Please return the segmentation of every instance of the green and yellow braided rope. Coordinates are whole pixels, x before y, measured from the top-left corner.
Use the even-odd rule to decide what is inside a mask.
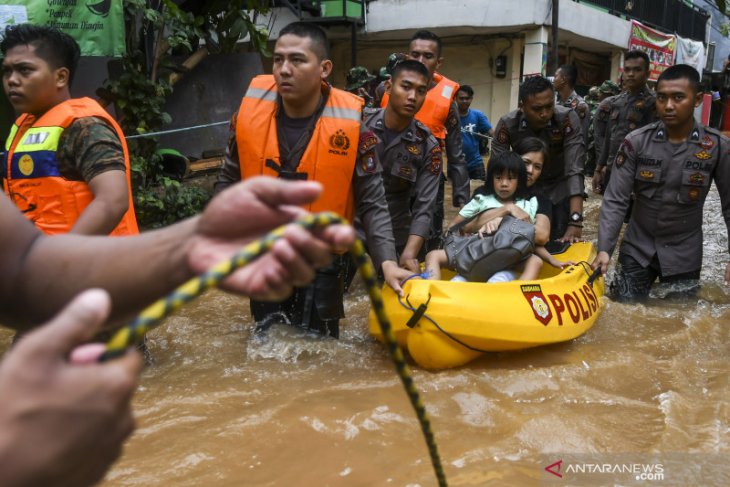
[[[268,234],[263,238],[247,245],[229,259],[216,265],[204,273],[187,281],[168,295],[144,309],[134,320],[115,334],[107,344],[106,349],[100,360],[106,360],[121,355],[130,347],[142,342],[145,334],[157,326],[170,314],[200,295],[206,290],[217,285],[236,270],[246,265],[270,250],[275,242],[283,236],[285,226],[281,226]],[[357,238],[351,250],[367,289],[387,346],[393,360],[395,367],[418,418],[429,452],[432,464],[440,486],[445,487],[447,483],[428,415],[423,402],[414,384],[413,378],[384,309],[384,305],[375,270],[367,256],[362,242]],[[324,212],[303,217],[293,222],[308,230],[325,227],[332,224],[348,223],[336,213]]]

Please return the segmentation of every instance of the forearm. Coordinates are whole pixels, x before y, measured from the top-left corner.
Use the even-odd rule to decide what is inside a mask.
[[[69,233],[83,235],[108,235],[114,230],[121,220],[128,209],[128,199],[126,195],[122,201],[112,201],[102,198],[94,198],[81,214],[71,229]]]
[[[419,253],[425,240],[422,236],[411,234],[408,238],[407,242],[403,251],[404,255],[416,257]]]
[[[501,218],[510,214],[509,209],[505,206],[492,209],[486,211],[463,227],[464,233],[476,233],[481,226],[494,219]]]
[[[549,240],[550,234],[550,219],[546,215],[542,214],[537,214],[535,220],[535,231],[534,244],[537,246],[542,246],[546,244]]]
[[[17,268],[16,283],[12,294],[2,296],[2,323],[20,330],[26,330],[48,319],[83,289],[98,287],[107,290],[112,298],[112,320],[119,320],[131,317],[155,297],[163,295],[192,276],[187,259],[188,245],[180,242],[189,242],[199,218],[194,218],[171,227],[133,237],[94,238],[65,235],[50,237],[39,236],[32,244]]]
[[[214,185],[214,194],[219,193],[230,186],[241,180],[241,171],[238,157],[236,141],[235,140],[235,134],[232,134],[229,140],[229,142],[224,153],[222,166],[217,179]]]
[[[583,195],[574,195],[570,197],[569,204],[571,213],[577,212],[582,214],[583,210]]]

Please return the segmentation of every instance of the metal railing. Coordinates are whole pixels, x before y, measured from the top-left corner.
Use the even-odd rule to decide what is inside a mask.
[[[681,0],[573,0],[577,2],[591,4],[606,9],[609,13],[628,17],[637,20],[654,28],[677,34],[682,37],[704,42],[707,26],[707,21],[710,17],[709,12],[696,6],[688,4]]]

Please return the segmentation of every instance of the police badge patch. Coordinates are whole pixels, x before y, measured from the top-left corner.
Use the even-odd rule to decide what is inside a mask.
[[[615,164],[617,167],[621,167],[624,163],[626,159],[626,156],[622,148],[617,154],[615,160]]]
[[[711,154],[704,150],[703,150],[694,154],[695,157],[701,160],[706,160],[710,158],[711,158]]]
[[[442,152],[439,146],[431,150],[431,172],[434,174],[438,174],[441,172],[442,156]]]
[[[705,179],[705,175],[700,172],[696,172],[689,175],[688,180],[690,184],[699,186],[704,184]]]
[[[359,143],[360,151],[364,153],[377,145],[378,140],[376,136],[373,132],[370,131],[366,132],[362,132],[359,137]]]
[[[361,156],[362,168],[365,173],[375,173],[377,165],[375,161],[374,152],[371,150]]]
[[[574,130],[570,121],[569,118],[566,118],[563,124],[563,131],[565,135],[570,135],[573,131]]]
[[[708,150],[712,149],[715,145],[713,140],[707,135],[705,135],[700,143],[700,145],[703,149]]]
[[[337,130],[336,133],[331,136],[329,141],[332,148],[341,151],[346,151],[350,146],[350,141],[349,139],[343,130]]]
[[[509,134],[506,128],[506,127],[503,126],[500,130],[497,136],[497,141],[501,144],[508,144],[509,140]]]
[[[407,146],[407,150],[412,154],[416,155],[420,155],[422,153],[421,152],[417,145],[413,144]]]

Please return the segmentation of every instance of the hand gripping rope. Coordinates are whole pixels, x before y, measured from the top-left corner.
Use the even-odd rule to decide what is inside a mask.
[[[144,309],[132,322],[117,332],[107,344],[106,350],[99,361],[111,359],[124,353],[126,349],[141,342],[145,334],[160,324],[163,319],[210,288],[217,285],[236,270],[248,264],[271,249],[275,241],[283,236],[285,226],[281,226],[268,234],[263,238],[247,245],[229,259],[216,265],[204,273],[187,281],[168,295]],[[365,283],[388,349],[396,369],[419,421],[429,452],[432,464],[440,486],[445,487],[447,483],[427,412],[413,381],[412,375],[395,337],[389,320],[385,313],[382,297],[375,270],[366,255],[363,243],[357,238],[350,251],[358,265],[360,273]],[[308,230],[347,222],[335,213],[324,212],[305,216],[293,222]]]

